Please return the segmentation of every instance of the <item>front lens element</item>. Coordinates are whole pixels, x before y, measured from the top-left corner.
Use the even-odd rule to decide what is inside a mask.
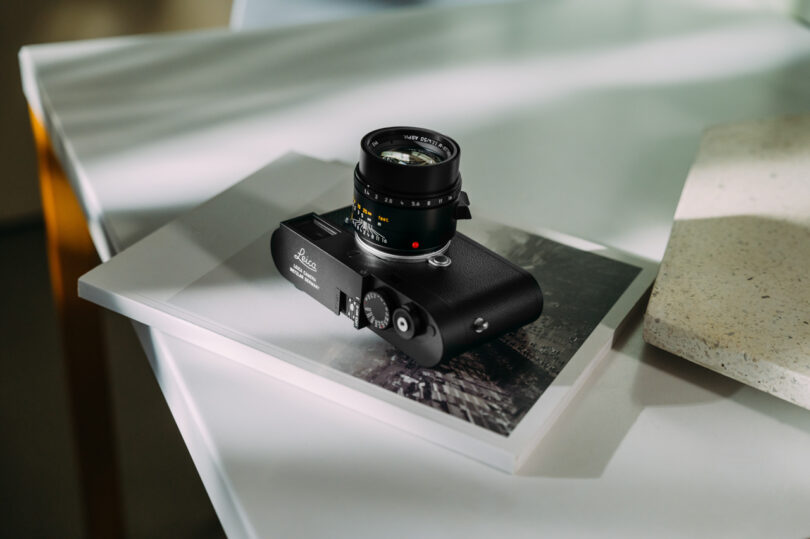
[[[384,150],[380,153],[380,157],[386,160],[397,164],[414,166],[433,165],[438,163],[442,160],[441,156],[429,152],[420,148],[413,148],[400,148]]]

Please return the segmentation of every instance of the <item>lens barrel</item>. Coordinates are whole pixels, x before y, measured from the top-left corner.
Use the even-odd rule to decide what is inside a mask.
[[[390,127],[372,131],[362,138],[360,158],[354,174],[354,199],[352,207],[352,221],[360,245],[384,258],[407,260],[419,260],[441,252],[446,248],[455,233],[457,219],[470,219],[468,197],[461,190],[461,177],[459,173],[460,148],[454,140],[431,130],[412,127]]]

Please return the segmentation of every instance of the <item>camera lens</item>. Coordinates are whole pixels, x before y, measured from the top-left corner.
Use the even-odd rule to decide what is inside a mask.
[[[431,130],[412,127],[390,127],[373,131],[362,138],[360,159],[355,170],[352,221],[360,246],[378,256],[390,259],[412,261],[422,260],[444,251],[455,233],[457,219],[469,218],[468,199],[461,189],[461,178],[459,172],[459,146],[454,140]]]
[[[437,164],[443,160],[442,156],[437,155],[425,149],[417,147],[396,147],[381,151],[379,155],[387,161],[402,165],[420,166]]]

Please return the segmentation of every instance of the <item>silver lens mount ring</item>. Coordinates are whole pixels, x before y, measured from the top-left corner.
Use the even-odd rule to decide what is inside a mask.
[[[355,243],[364,251],[374,256],[387,261],[414,263],[423,262],[431,258],[444,253],[450,247],[450,240],[444,246],[437,250],[430,252],[411,255],[403,255],[388,253],[378,249],[366,243],[355,232]]]

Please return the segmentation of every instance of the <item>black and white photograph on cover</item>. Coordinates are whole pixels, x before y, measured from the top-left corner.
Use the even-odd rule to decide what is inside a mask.
[[[474,225],[465,227],[467,233],[497,253],[530,272],[541,286],[544,297],[544,312],[535,322],[431,368],[421,367],[382,339],[366,341],[363,350],[351,349],[342,344],[331,347],[326,363],[338,370],[501,435],[508,436],[537,401],[640,272],[641,268],[516,229],[478,220]]]

